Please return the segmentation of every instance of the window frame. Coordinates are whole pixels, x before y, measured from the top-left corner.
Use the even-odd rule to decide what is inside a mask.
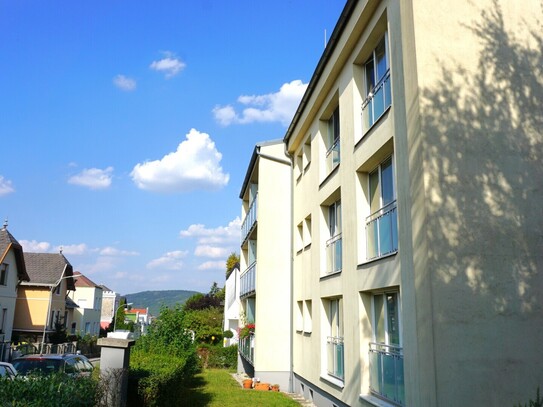
[[[326,147],[325,160],[328,175],[341,163],[340,146],[341,135],[340,114],[339,102],[332,112],[332,113],[326,122],[326,141],[325,145]],[[333,155],[337,153],[337,158]]]
[[[0,286],[6,286],[8,285],[9,273],[9,264],[7,263],[1,263],[0,268]]]
[[[341,199],[338,199],[327,206],[327,230],[328,234],[325,243],[325,255],[326,259],[325,274],[326,275],[341,273],[343,264],[342,259],[343,250],[342,249],[342,210]],[[337,255],[336,251],[339,251],[339,258]]]

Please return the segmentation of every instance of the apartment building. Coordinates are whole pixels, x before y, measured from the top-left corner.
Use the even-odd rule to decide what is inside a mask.
[[[543,241],[541,233],[543,229],[543,137],[542,6],[539,2],[477,1],[437,2],[426,0],[348,1],[330,38],[284,140],[292,160],[293,312],[293,364],[294,390],[320,406],[508,406],[527,401],[543,383],[540,346],[543,341]],[[251,265],[251,234],[242,246],[244,265]],[[246,182],[243,193],[245,212],[249,212],[251,190]],[[259,213],[258,244],[265,238]],[[264,312],[273,314],[282,301],[277,301]],[[259,209],[267,202],[260,194]],[[265,293],[257,286],[257,298]],[[267,351],[275,359],[280,353]]]
[[[240,195],[242,202],[242,215],[239,288],[240,308],[240,328],[238,369],[263,382],[278,384],[284,389],[288,389],[290,384],[291,360],[290,334],[291,328],[290,253],[291,249],[290,238],[290,162],[285,154],[284,145],[281,140],[258,143],[253,152]]]
[[[238,262],[234,266],[227,271],[225,286],[225,292],[224,315],[223,327],[224,331],[232,331],[232,338],[223,338],[223,346],[230,346],[238,343],[238,334],[237,330],[239,326],[240,310],[240,266]]]
[[[69,293],[68,296],[78,306],[74,308],[74,316],[68,327],[70,334],[98,336],[100,333],[101,311],[103,291],[102,286],[98,285],[77,270],[73,275],[75,282],[75,286],[76,290]]]

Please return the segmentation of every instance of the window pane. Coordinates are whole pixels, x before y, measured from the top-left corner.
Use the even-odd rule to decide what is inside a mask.
[[[388,334],[389,344],[399,346],[400,342],[399,337],[398,309],[398,301],[396,293],[386,294],[387,304],[387,320]]]
[[[371,223],[367,224],[366,228],[367,234],[366,233],[367,243],[367,259],[371,259],[377,256],[377,249],[376,245],[377,239],[377,227],[376,229],[377,221],[372,221]]]
[[[385,326],[383,296],[381,295],[375,295],[374,298],[374,310],[375,314],[374,315],[375,325],[374,330],[375,338],[375,342],[381,343],[385,343]]]
[[[386,52],[385,43],[385,38],[383,38],[375,50],[375,56],[377,63],[376,62],[377,68],[377,77],[376,81],[381,80],[384,76],[387,70]]]
[[[391,216],[390,212],[379,218],[378,222],[379,228],[379,255],[383,255],[392,252],[392,241]]]
[[[366,95],[367,95],[371,92],[372,92],[375,86],[375,77],[374,62],[372,57],[366,64],[365,66],[366,80]]]
[[[394,200],[393,183],[392,158],[388,158],[381,166],[381,186],[383,202],[383,207]]]
[[[369,174],[369,189],[370,209],[370,213],[376,212],[380,207],[380,192],[378,187],[379,185],[379,174],[377,170]]]

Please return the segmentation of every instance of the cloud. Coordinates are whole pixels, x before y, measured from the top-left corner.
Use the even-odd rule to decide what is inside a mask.
[[[194,254],[199,257],[204,257],[217,258],[226,257],[229,253],[227,249],[219,247],[207,245],[201,245],[196,247]]]
[[[38,253],[42,253],[49,252],[50,248],[51,248],[51,244],[47,242],[39,242],[35,240],[27,241],[29,240],[18,240],[22,247],[24,252]]]
[[[239,244],[240,238],[240,231],[241,221],[238,216],[225,227],[223,226],[212,229],[205,228],[205,225],[199,224],[195,224],[191,225],[185,230],[180,231],[180,236],[182,237],[197,238],[200,245],[211,245],[224,244],[229,246],[233,244]]]
[[[152,269],[161,268],[159,269],[177,270],[181,270],[183,263],[181,259],[185,258],[188,253],[187,251],[173,251],[166,253],[162,256],[149,262],[147,265],[147,268]]]
[[[88,253],[89,249],[85,243],[80,243],[82,244],[76,244],[64,246],[57,246],[54,251],[56,252],[60,252],[62,250],[63,255],[84,255]]]
[[[135,90],[137,85],[135,80],[126,76],[119,74],[120,75],[116,75],[113,79],[113,82],[116,87],[124,91],[131,91]]]
[[[139,254],[138,252],[134,251],[119,250],[119,249],[109,246],[102,248],[99,253],[100,255],[105,256],[138,256]]]
[[[225,268],[225,265],[224,261],[208,261],[198,266],[198,270],[214,270],[218,269],[221,270]]]
[[[164,53],[165,57],[157,61],[153,61],[150,66],[150,69],[160,72],[164,72],[166,77],[168,79],[176,75],[185,68],[186,64],[176,57],[172,52],[166,51]]]
[[[243,95],[238,98],[239,103],[246,106],[239,115],[232,105],[221,106],[217,106],[212,110],[216,121],[223,126],[228,126],[232,124],[247,124],[257,122],[279,122],[285,126],[289,124],[307,87],[301,80],[295,80],[291,82],[283,84],[278,92],[262,95]]]
[[[81,186],[87,187],[91,189],[104,189],[110,187],[112,181],[112,177],[113,167],[108,167],[104,170],[96,168],[85,169],[81,172],[73,176],[68,179],[68,183]]]
[[[10,180],[5,179],[3,176],[0,176],[0,196],[6,195],[11,193],[15,191]]]
[[[222,158],[222,154],[216,150],[215,144],[207,134],[191,129],[186,136],[186,140],[179,144],[176,151],[169,153],[159,160],[138,163],[131,173],[131,177],[138,188],[155,192],[171,193],[176,192],[186,192],[194,190],[216,190],[226,185],[229,180],[229,174],[224,174],[220,162]]]

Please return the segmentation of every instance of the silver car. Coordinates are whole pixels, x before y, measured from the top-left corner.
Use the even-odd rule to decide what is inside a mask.
[[[8,377],[12,379],[17,375],[17,371],[13,365],[9,363],[5,362],[0,362],[0,376],[4,377]]]

